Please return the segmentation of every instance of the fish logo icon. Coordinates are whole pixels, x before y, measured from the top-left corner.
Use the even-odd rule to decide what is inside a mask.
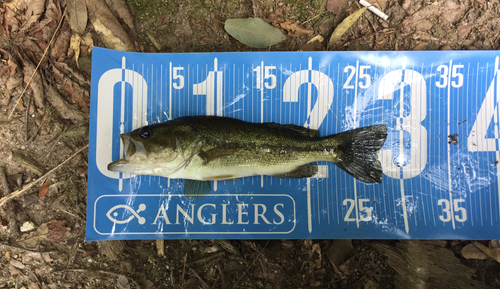
[[[137,218],[138,223],[142,225],[146,222],[145,218],[140,216],[139,213],[146,210],[146,205],[144,204],[140,204],[138,210],[136,211],[129,206],[127,205],[117,205],[111,208],[106,214],[106,215],[111,222],[118,224],[123,224],[127,223],[131,221],[135,218]],[[126,219],[122,220],[117,220],[116,218],[119,214],[119,213],[115,211],[119,209],[124,209],[129,211],[132,215]]]

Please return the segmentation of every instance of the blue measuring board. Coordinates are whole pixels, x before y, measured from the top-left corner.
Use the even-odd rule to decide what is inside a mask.
[[[88,189],[87,240],[183,238],[278,238],[404,238],[427,239],[500,239],[500,167],[499,108],[500,92],[499,53],[495,51],[362,52],[276,52],[152,54],[115,51],[95,47],[93,54],[91,99]],[[111,172],[107,170],[107,164],[124,156],[119,135],[148,124],[161,123],[179,116],[212,115],[230,117],[252,122],[271,122],[300,125],[317,130],[324,136],[364,126],[383,124],[388,125],[388,138],[378,156],[383,168],[384,176],[381,184],[364,184],[330,163],[320,162],[318,172],[313,178],[289,179],[261,176],[212,183],[212,191],[208,196],[195,199],[183,195],[184,180]]]

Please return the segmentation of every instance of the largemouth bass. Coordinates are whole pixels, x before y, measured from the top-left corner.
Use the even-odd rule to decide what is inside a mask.
[[[151,175],[191,180],[185,184],[184,193],[207,193],[210,189],[208,181],[233,179],[250,176],[264,175],[287,178],[301,178],[312,177],[317,171],[317,166],[312,163],[320,161],[332,162],[354,177],[366,183],[381,182],[382,176],[381,164],[376,158],[376,153],[383,145],[387,136],[387,125],[377,125],[360,128],[324,137],[317,136],[317,131],[294,125],[284,125],[273,123],[251,123],[224,117],[198,116],[178,118],[164,123],[145,126],[120,136],[124,147],[125,158],[112,162],[107,166],[110,171],[131,173],[139,175]]]

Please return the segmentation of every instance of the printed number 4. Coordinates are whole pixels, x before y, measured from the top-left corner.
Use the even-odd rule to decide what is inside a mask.
[[[360,216],[360,220],[363,221],[370,221],[372,220],[371,209],[370,207],[366,207],[363,203],[369,202],[369,199],[358,199],[359,208],[359,212],[363,212],[366,214]],[[352,218],[351,215],[355,207],[355,200],[351,199],[344,199],[343,204],[343,205],[348,206],[348,210],[343,220],[347,222],[356,221],[356,218]]]
[[[454,212],[459,212],[459,214],[455,214],[455,220],[459,222],[465,222],[467,219],[467,215],[466,210],[464,207],[460,207],[459,204],[465,202],[465,200],[463,199],[455,199],[453,202]],[[439,216],[439,219],[443,222],[447,222],[451,221],[452,215],[451,210],[450,201],[446,199],[442,199],[438,200],[438,205],[443,206],[443,214]]]

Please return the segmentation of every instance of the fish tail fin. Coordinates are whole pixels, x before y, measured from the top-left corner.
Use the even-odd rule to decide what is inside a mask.
[[[337,134],[330,137],[337,143],[337,154],[332,162],[355,178],[367,183],[372,183],[376,182],[381,183],[382,177],[382,171],[381,164],[376,158],[376,154],[382,147],[387,137],[387,129],[386,125],[374,125],[355,129]]]

